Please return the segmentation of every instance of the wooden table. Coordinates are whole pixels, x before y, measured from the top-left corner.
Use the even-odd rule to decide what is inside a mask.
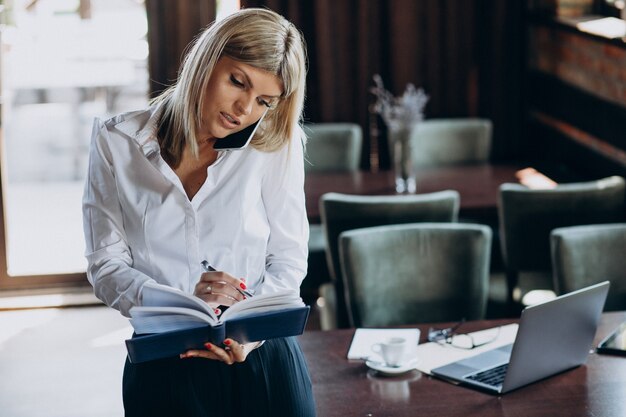
[[[476,218],[493,217],[496,213],[498,189],[501,184],[507,182],[519,182],[515,175],[521,167],[517,165],[503,165],[481,164],[444,167],[420,168],[417,172],[417,193],[426,193],[450,189],[457,190],[461,197],[461,216],[467,216]],[[307,173],[305,181],[306,206],[310,223],[320,223],[319,200],[324,193],[331,192],[366,195],[395,195],[395,179],[392,171],[381,171],[376,173],[360,171],[353,173],[336,172],[332,173]]]
[[[307,332],[299,338],[307,360],[312,378],[319,417],[380,416],[426,416],[430,417],[479,416],[526,416],[530,417],[581,416],[626,417],[626,357],[590,354],[587,364],[519,389],[499,397],[471,389],[457,386],[414,371],[401,376],[389,377],[379,376],[359,361],[347,361],[346,356],[355,329]],[[626,319],[626,312],[604,314],[594,342],[594,346]],[[509,320],[467,322],[464,326],[467,332],[514,322]],[[429,325],[419,325],[423,341]]]

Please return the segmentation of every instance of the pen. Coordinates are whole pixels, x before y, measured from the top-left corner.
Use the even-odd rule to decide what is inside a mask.
[[[216,270],[208,261],[204,260],[200,262],[202,266],[206,273],[207,272],[215,272]],[[253,290],[245,290],[240,288],[236,288],[241,294],[247,297],[251,297],[255,294]]]

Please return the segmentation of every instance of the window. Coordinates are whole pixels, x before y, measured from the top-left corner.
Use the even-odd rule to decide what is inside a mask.
[[[231,14],[240,9],[240,0],[217,0],[216,7],[216,20],[220,20],[230,14]]]
[[[0,273],[0,287],[19,287],[73,281],[84,281],[85,262],[82,225],[81,198],[87,169],[89,142],[94,115],[103,119],[121,112],[146,107],[148,100],[148,53],[146,8],[141,0],[14,0],[3,2],[1,32],[1,90],[2,150],[0,159],[5,235],[0,245],[4,244],[5,268]]]

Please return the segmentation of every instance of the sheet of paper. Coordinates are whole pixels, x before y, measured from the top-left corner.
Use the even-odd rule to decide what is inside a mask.
[[[501,326],[497,339],[483,346],[472,349],[461,349],[448,345],[431,342],[425,343],[418,346],[416,352],[418,358],[418,362],[415,368],[424,373],[431,374],[431,370],[438,367],[460,360],[470,357],[489,350],[513,343],[515,339],[518,327],[518,323]],[[477,339],[484,338],[494,331],[493,329],[488,329],[476,332],[470,334]]]
[[[417,347],[420,334],[420,330],[416,328],[412,329],[372,329],[358,328],[355,333],[347,355],[347,359],[360,360],[366,360],[370,357],[376,354],[371,350],[371,346],[392,337],[403,337],[407,339],[410,344]]]
[[[594,34],[608,38],[620,38],[626,36],[626,23],[624,20],[614,17],[607,17],[589,21],[577,23],[577,28],[582,31]]]

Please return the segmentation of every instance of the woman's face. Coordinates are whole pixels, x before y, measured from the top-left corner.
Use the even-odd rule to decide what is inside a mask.
[[[266,109],[276,105],[282,93],[282,84],[279,78],[275,75],[227,57],[221,57],[217,63],[210,77],[207,89],[204,93],[204,102],[201,110],[202,118],[199,128],[199,140],[208,140],[221,138],[245,128],[258,120]]]

